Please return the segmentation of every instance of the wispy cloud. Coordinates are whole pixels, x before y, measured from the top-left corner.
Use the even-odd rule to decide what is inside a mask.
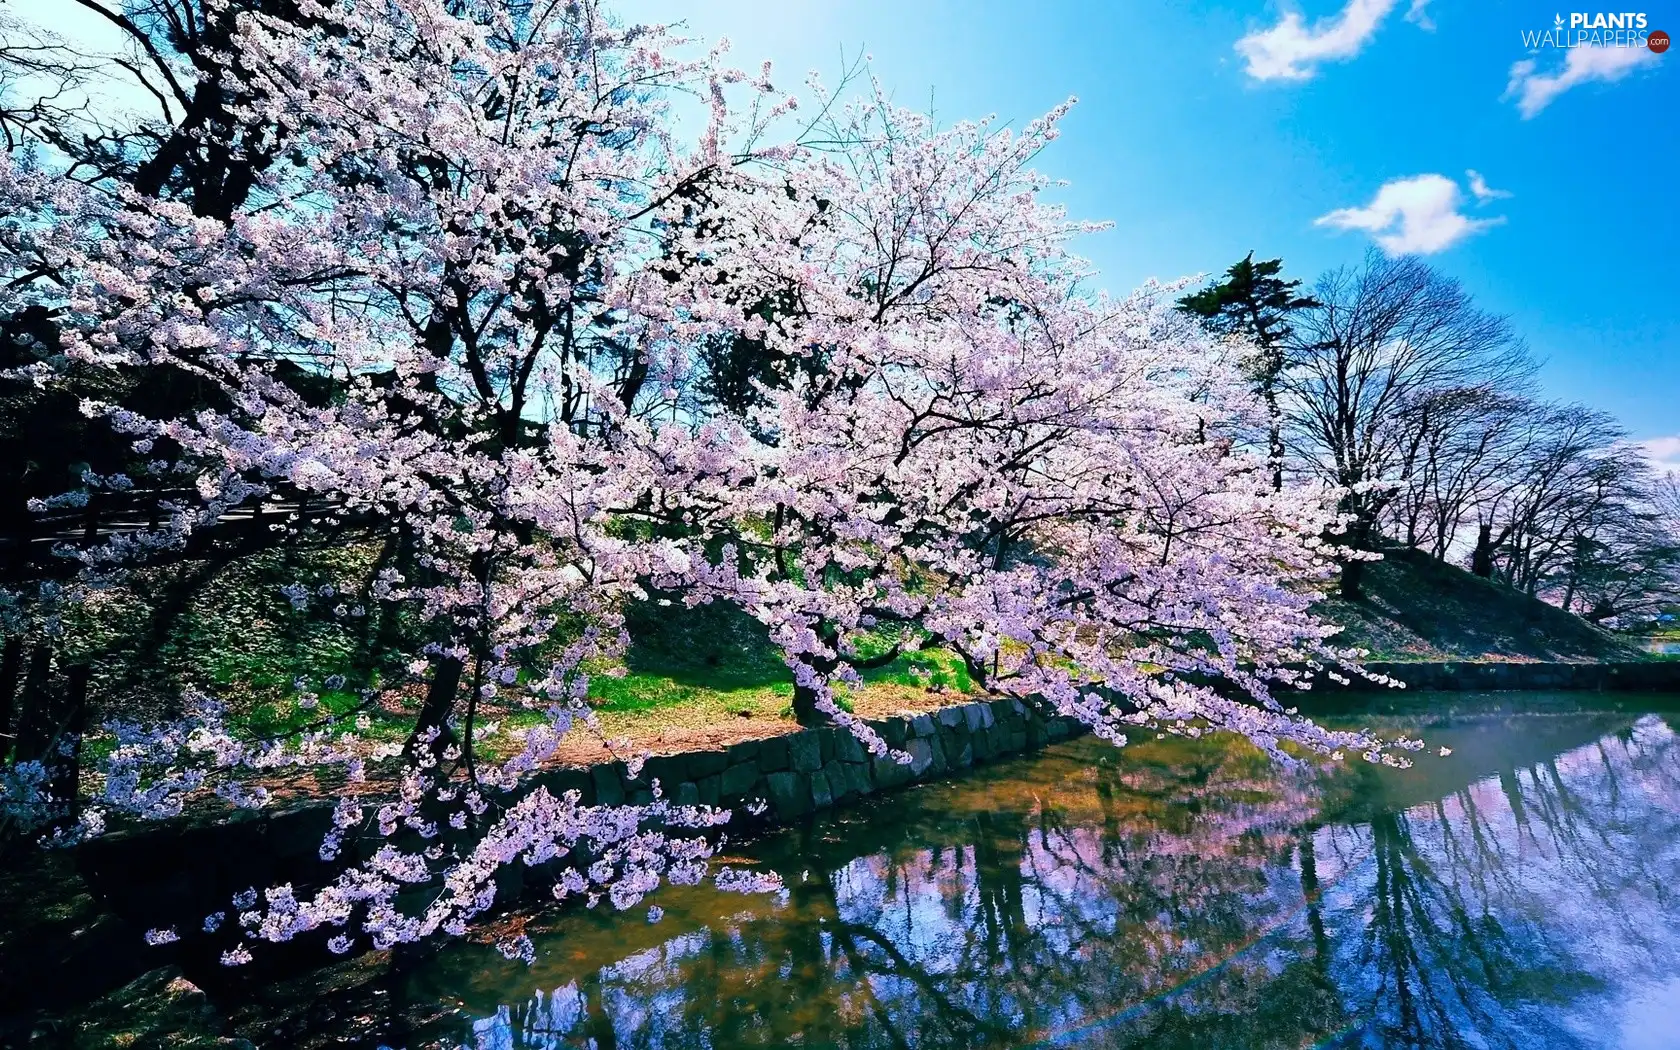
[[[1382,185],[1367,206],[1338,209],[1315,220],[1315,225],[1344,230],[1356,230],[1368,233],[1382,249],[1390,254],[1431,254],[1445,250],[1478,231],[1503,222],[1503,218],[1473,219],[1461,213],[1462,194],[1456,182],[1440,174],[1425,174],[1391,181]]]
[[[1494,200],[1508,198],[1513,195],[1508,191],[1491,188],[1480,173],[1473,169],[1465,171],[1469,181],[1469,187],[1478,204],[1482,204]]]
[[[1337,15],[1316,20],[1309,26],[1299,11],[1286,11],[1277,25],[1243,36],[1235,45],[1235,50],[1247,61],[1246,72],[1257,80],[1303,80],[1314,76],[1320,63],[1349,59],[1356,56],[1398,4],[1399,0],[1350,0]],[[1425,9],[1429,0],[1413,0],[1405,18],[1425,28],[1432,28]]]
[[[1661,472],[1671,472],[1680,474],[1680,435],[1649,439],[1638,443],[1654,467]]]
[[[1503,98],[1514,98],[1523,119],[1533,118],[1559,96],[1575,86],[1596,81],[1613,83],[1638,68],[1653,65],[1659,56],[1645,47],[1582,46],[1568,49],[1562,66],[1551,72],[1540,72],[1538,60],[1523,59],[1511,66],[1509,83]]]

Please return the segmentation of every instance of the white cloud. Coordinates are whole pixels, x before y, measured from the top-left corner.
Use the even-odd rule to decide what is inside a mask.
[[[1298,11],[1287,11],[1276,26],[1252,33],[1236,41],[1235,50],[1247,60],[1246,73],[1258,80],[1286,79],[1299,80],[1310,78],[1322,62],[1352,58],[1357,54],[1395,7],[1399,0],[1350,0],[1342,11],[1334,16],[1317,20],[1309,28]],[[1426,0],[1414,0],[1406,18],[1427,27]]]
[[[1370,204],[1360,207],[1338,209],[1315,220],[1315,225],[1366,232],[1388,254],[1431,254],[1448,248],[1474,233],[1502,222],[1504,218],[1472,219],[1461,213],[1462,194],[1456,182],[1440,174],[1425,174],[1391,181],[1381,186]]]
[[[1421,28],[1428,31],[1433,31],[1435,27],[1427,12],[1427,6],[1430,0],[1412,0],[1410,7],[1404,17],[1406,21],[1416,24]]]
[[[1536,59],[1520,60],[1511,67],[1509,84],[1502,98],[1515,98],[1518,109],[1524,119],[1532,118],[1564,92],[1578,85],[1595,81],[1612,82],[1620,79],[1638,67],[1653,65],[1659,56],[1645,47],[1581,46],[1568,49],[1563,65],[1554,72],[1540,73]]]
[[[1478,204],[1486,203],[1498,199],[1508,198],[1513,195],[1508,191],[1491,188],[1480,173],[1470,168],[1466,172],[1469,182],[1469,187]]]
[[[1658,471],[1680,473],[1680,435],[1676,435],[1645,440],[1637,443],[1643,450],[1647,458]]]

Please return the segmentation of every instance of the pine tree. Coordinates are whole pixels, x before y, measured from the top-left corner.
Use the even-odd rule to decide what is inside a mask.
[[[1301,281],[1281,279],[1281,258],[1254,262],[1252,250],[1245,258],[1227,269],[1224,279],[1179,300],[1179,308],[1202,319],[1208,328],[1223,335],[1242,335],[1252,340],[1257,352],[1248,364],[1248,373],[1265,402],[1268,415],[1268,445],[1273,467],[1273,488],[1281,491],[1283,447],[1278,389],[1283,372],[1288,364],[1288,349],[1293,330],[1288,317],[1296,311],[1320,306],[1316,300],[1296,293]]]

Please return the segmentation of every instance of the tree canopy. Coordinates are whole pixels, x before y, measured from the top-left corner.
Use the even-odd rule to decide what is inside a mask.
[[[736,606],[763,627],[792,671],[801,718],[843,725],[880,756],[892,751],[834,697],[876,653],[937,644],[958,653],[984,688],[1079,718],[1101,736],[1229,728],[1281,756],[1283,744],[1398,764],[1412,743],[1324,729],[1282,707],[1271,690],[1322,664],[1357,668],[1309,607],[1333,569],[1338,490],[1316,482],[1281,489],[1241,435],[1265,417],[1240,367],[1156,285],[1119,301],[1087,292],[1068,241],[1086,228],[1046,202],[1033,158],[1057,135],[1065,105],[1013,132],[986,120],[946,126],[889,104],[878,84],[793,98],[770,76],[688,48],[660,27],[622,26],[590,3],[143,0],[112,16],[132,41],[124,68],[153,91],[158,108],[119,126],[9,94],[0,175],[0,320],[7,338],[4,403],[26,425],[75,404],[56,460],[9,518],[4,630],[69,675],[99,655],[63,646],[65,616],[161,580],[214,586],[217,567],[267,554],[361,548],[370,560],[353,586],[283,585],[300,616],[391,639],[397,651],[354,681],[299,678],[299,704],[326,688],[416,700],[404,746],[366,748],[343,713],[265,738],[232,727],[213,697],[188,690],[157,709],[80,690],[25,690],[49,730],[8,762],[3,800],[11,821],[73,842],[115,817],[168,818],[199,792],[261,806],[263,776],[286,766],[337,766],[354,782],[371,756],[404,763],[388,799],[344,793],[322,857],[345,856],[337,877],[306,892],[278,886],[231,903],[225,961],[244,962],[252,944],[318,933],[338,951],[457,933],[495,903],[498,868],[561,864],[554,892],[633,904],[660,880],[700,880],[722,811],[665,800],[593,807],[530,782],[568,732],[590,730],[589,674],[626,643],[625,605],[651,596]],[[474,728],[492,709],[541,713],[513,757],[481,762]],[[80,800],[61,768],[103,718],[97,797]],[[1264,310],[1295,309],[1293,293],[1264,262],[1251,268]],[[29,76],[83,77],[85,61],[48,43]]]

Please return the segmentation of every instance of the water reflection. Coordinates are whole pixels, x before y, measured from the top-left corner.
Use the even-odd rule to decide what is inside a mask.
[[[566,913],[537,937],[539,961],[530,969],[463,945],[402,978],[399,997],[443,1011],[407,1044],[495,1048],[1139,1046],[1160,1047],[1648,1047],[1680,1045],[1680,754],[1674,721],[1661,715],[1609,713],[1465,718],[1427,732],[1457,753],[1402,773],[1355,768],[1322,781],[1285,773],[1233,741],[1150,741],[1116,753],[1088,740],[943,785],[917,789],[753,845],[749,858],[782,871],[788,887],[778,898],[735,897],[699,889],[661,891],[662,923],[621,915]]]

